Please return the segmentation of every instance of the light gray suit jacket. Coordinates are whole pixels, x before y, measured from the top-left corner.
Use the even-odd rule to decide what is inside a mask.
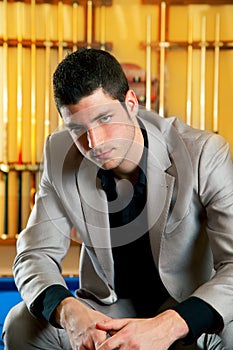
[[[233,318],[233,167],[228,145],[222,137],[208,132],[193,129],[176,118],[162,118],[151,112],[140,111],[139,114],[147,131],[149,147],[147,171],[148,191],[148,219],[150,239],[154,260],[163,282],[171,296],[179,302],[192,295],[201,298],[214,307],[222,316],[226,325]],[[95,165],[83,158],[74,144],[67,130],[62,130],[51,135],[45,145],[44,169],[39,190],[36,196],[36,201],[26,228],[19,236],[17,248],[18,252],[14,266],[14,271],[16,283],[29,309],[33,310],[33,302],[43,290],[52,284],[66,285],[61,275],[61,262],[69,249],[71,227],[75,226],[83,242],[80,264],[80,281],[82,290],[94,295],[104,303],[111,304],[117,299],[114,289],[114,269],[110,243],[107,197],[96,179],[97,169]]]

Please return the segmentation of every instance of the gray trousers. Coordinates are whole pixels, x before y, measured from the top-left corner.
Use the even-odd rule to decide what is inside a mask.
[[[33,350],[37,349],[46,350],[59,350],[63,349],[68,350],[72,350],[67,334],[63,329],[58,329],[52,326],[46,321],[37,319],[30,314],[24,302],[21,302],[13,308],[10,311],[5,320],[3,331],[3,341],[5,346],[4,350]],[[233,350],[233,344],[226,347],[223,345],[220,337],[216,335],[203,335],[198,341],[197,343],[189,346],[184,346],[181,342],[177,342],[177,344],[172,346],[170,349],[175,350],[229,350]]]

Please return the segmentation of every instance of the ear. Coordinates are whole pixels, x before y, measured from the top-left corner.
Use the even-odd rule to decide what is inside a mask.
[[[126,94],[125,101],[126,106],[128,111],[130,115],[136,116],[138,112],[138,101],[135,92],[132,90],[128,90]]]

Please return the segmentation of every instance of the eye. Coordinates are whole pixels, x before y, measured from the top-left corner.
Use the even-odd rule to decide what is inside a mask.
[[[111,115],[108,115],[101,117],[100,122],[101,120],[101,123],[105,124],[109,122],[111,119],[112,118]]]

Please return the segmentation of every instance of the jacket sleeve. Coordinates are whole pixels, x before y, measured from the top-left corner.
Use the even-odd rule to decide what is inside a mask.
[[[209,281],[205,283],[196,290],[193,295],[202,299],[211,305],[223,318],[226,324],[233,319],[233,315],[231,306],[233,295],[233,165],[228,145],[223,138],[217,135],[214,135],[208,138],[203,148],[199,163],[199,190],[199,196],[203,205],[206,209],[207,216],[206,219],[207,232],[213,256],[214,271],[213,276]]]
[[[17,287],[29,309],[33,312],[33,302],[42,292],[52,284],[56,284],[66,286],[65,282],[61,274],[62,267],[61,263],[69,248],[70,244],[70,234],[72,225],[69,219],[58,195],[53,185],[50,172],[50,157],[49,150],[50,138],[48,138],[45,145],[43,171],[38,192],[35,199],[35,204],[32,211],[25,229],[21,232],[17,241],[17,254],[14,263],[13,270]]]

